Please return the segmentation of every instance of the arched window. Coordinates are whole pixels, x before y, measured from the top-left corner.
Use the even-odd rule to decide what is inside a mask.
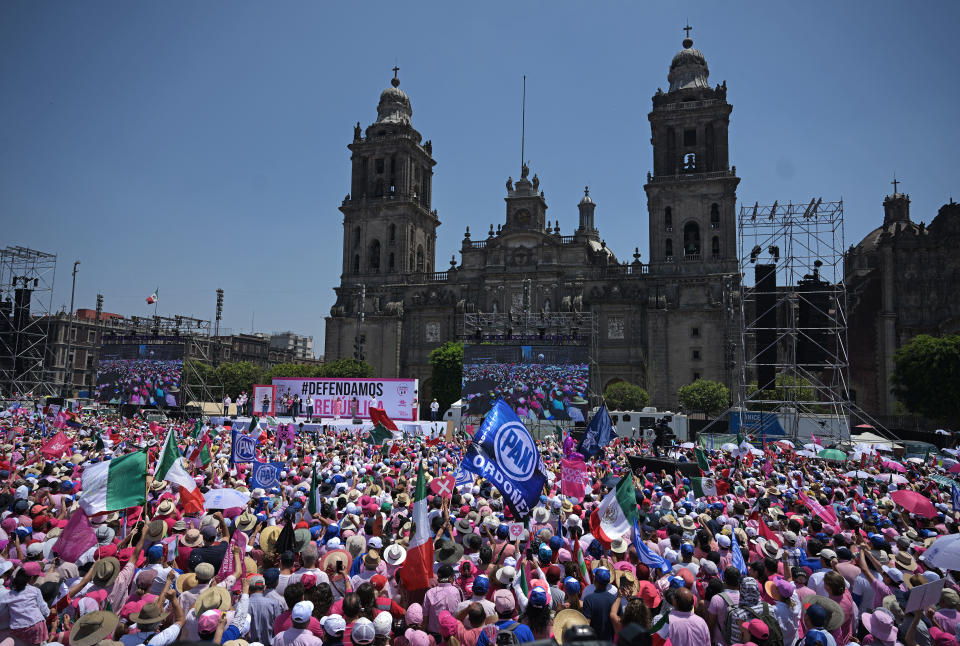
[[[720,228],[720,220],[719,207],[717,203],[712,203],[710,211],[710,223],[712,229],[716,229]]]
[[[370,244],[368,258],[369,268],[375,273],[379,271],[380,265],[380,259],[381,245],[379,240],[374,239]]]
[[[691,152],[685,154],[683,158],[683,173],[691,173],[696,172],[697,165],[696,154]]]
[[[354,228],[354,239],[353,243],[355,247],[360,245],[361,239],[361,230],[359,226]]]
[[[711,248],[713,256],[720,256],[720,240],[718,236],[713,236],[712,241]]]
[[[664,226],[667,231],[672,231],[673,224],[672,223],[672,208],[668,206],[664,210]]]
[[[389,255],[388,264],[388,271],[392,273],[395,269],[395,254],[391,252]]]
[[[700,235],[698,224],[694,222],[689,222],[684,226],[683,233],[683,250],[685,256],[698,255],[701,253]]]
[[[396,236],[396,226],[393,222],[389,226],[389,242],[391,243],[395,242]]]
[[[425,260],[424,253],[422,245],[418,245],[417,249],[416,264],[416,269],[419,273],[424,271],[424,264]]]
[[[354,257],[353,268],[353,272],[355,273],[359,273],[360,271],[360,257],[357,253]]]
[[[673,244],[672,239],[668,238],[665,242],[665,255],[668,259],[673,257]]]

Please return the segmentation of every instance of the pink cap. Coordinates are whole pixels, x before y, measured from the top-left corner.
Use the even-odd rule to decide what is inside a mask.
[[[198,632],[203,633],[211,633],[216,632],[220,617],[221,611],[214,609],[205,611],[198,620],[197,625]]]
[[[42,568],[39,562],[35,561],[30,561],[23,563],[22,568],[27,574],[28,576],[33,577],[42,575]]]
[[[495,592],[493,600],[497,614],[515,610],[516,604],[512,591],[502,589]]]
[[[420,603],[415,603],[408,606],[405,615],[406,623],[413,625],[421,625],[423,622],[423,609]]]

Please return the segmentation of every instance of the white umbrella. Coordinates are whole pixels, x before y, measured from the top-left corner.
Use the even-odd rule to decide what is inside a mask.
[[[956,570],[960,569],[960,534],[953,534],[938,537],[924,553],[924,558],[925,564],[944,570]]]
[[[686,449],[690,449],[695,448],[695,444],[692,442],[685,442],[681,444],[680,443],[680,447]]]
[[[863,470],[853,470],[844,474],[844,477],[851,478],[855,478],[864,479],[869,478],[873,475]]]
[[[949,432],[943,429],[937,429],[933,432],[936,434],[945,435],[949,435]]]
[[[204,494],[204,505],[205,509],[226,509],[234,507],[238,507],[242,508],[246,507],[250,499],[250,495],[233,489],[213,489]]]
[[[957,460],[952,458],[943,458],[942,460],[944,468],[949,468],[959,463]]]
[[[906,462],[910,462],[918,464],[924,464],[924,460],[921,458],[915,457],[911,457],[906,459]]]
[[[807,443],[803,445],[804,449],[812,452],[817,453],[818,451],[823,449],[823,447],[815,443]]]
[[[817,454],[812,451],[806,450],[801,450],[796,452],[796,455],[806,457],[817,457]]]
[[[732,452],[738,451],[738,446],[733,443],[723,443],[720,448],[725,451]]]
[[[960,455],[960,449],[952,448],[943,448],[942,451],[955,456]]]
[[[783,444],[787,445],[791,448],[795,448],[795,444],[792,442],[788,440],[784,439],[779,439],[781,440],[777,440],[773,443],[778,444]]]
[[[899,474],[893,473],[884,473],[873,477],[879,481],[892,482],[895,484],[905,484],[909,482],[906,477]]]
[[[761,450],[754,447],[751,447],[750,452],[751,453],[758,456],[763,456],[765,452]]]

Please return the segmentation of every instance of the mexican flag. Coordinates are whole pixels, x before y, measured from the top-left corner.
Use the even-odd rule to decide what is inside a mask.
[[[314,466],[312,473],[310,489],[307,507],[310,514],[317,514],[320,510],[320,505],[318,501],[318,480],[316,470]]]
[[[710,470],[709,463],[705,452],[702,448],[698,447],[694,449],[695,451],[696,460],[699,468],[704,472],[709,472]]]
[[[627,473],[619,482],[614,490],[607,494],[598,508],[591,514],[589,522],[592,534],[602,542],[608,544],[614,539],[625,535],[631,530],[633,519],[636,515],[637,505],[632,473]]]
[[[149,304],[153,304],[157,302],[158,300],[158,288],[154,290],[154,291],[151,295],[146,298],[146,303]]]
[[[692,478],[690,479],[695,497],[713,496],[717,496],[718,492],[715,478],[705,477],[701,477],[699,478]]]
[[[145,500],[147,467],[147,454],[144,449],[126,455],[86,467],[82,476],[82,492],[79,498],[79,503],[84,512],[89,516],[107,511],[119,510],[144,504]]]
[[[205,466],[211,462],[210,448],[211,440],[209,436],[209,432],[205,432],[197,443],[196,443],[189,456],[190,462],[197,466]]]
[[[363,440],[363,442],[373,445],[383,445],[387,440],[392,439],[393,435],[383,424],[378,423]]]
[[[185,509],[189,509],[188,513],[192,513],[203,509],[203,495],[199,491],[195,482],[184,467],[183,460],[178,447],[172,427],[168,432],[165,442],[158,457],[154,477],[178,485],[181,502]]]
[[[433,573],[434,549],[427,512],[427,489],[423,463],[419,465],[414,501],[412,519],[415,524],[415,532],[408,545],[406,561],[399,571],[402,580],[407,590],[411,591],[429,588],[430,579]]]
[[[582,553],[582,549],[579,540],[573,540],[574,558],[579,576],[579,578],[583,581],[585,586],[591,584],[591,578],[589,569],[586,564]]]

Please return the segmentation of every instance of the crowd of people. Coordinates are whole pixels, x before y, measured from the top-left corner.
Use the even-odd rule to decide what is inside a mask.
[[[903,484],[893,483],[891,459],[868,449],[857,463],[800,457],[789,443],[756,443],[759,454],[706,450],[707,471],[714,476],[712,494],[694,495],[704,485],[676,472],[631,471],[629,457],[650,452],[638,439],[615,439],[588,463],[589,484],[582,499],[561,495],[563,443],[553,436],[537,443],[549,480],[529,518],[518,518],[493,483],[479,478],[453,488],[427,486],[426,504],[433,558],[429,585],[411,590],[404,572],[418,531],[412,520],[419,464],[439,484],[455,471],[468,440],[398,439],[376,447],[348,433],[298,437],[292,451],[271,440],[273,429],[259,427],[258,459],[285,464],[274,488],[250,488],[251,464],[231,464],[231,431],[185,422],[162,426],[139,420],[87,414],[58,429],[41,414],[19,409],[0,415],[0,628],[1,646],[33,644],[163,646],[181,641],[276,646],[395,644],[402,646],[482,646],[554,639],[561,644],[593,639],[623,646],[847,646],[956,646],[960,621],[960,573],[927,560],[937,541],[957,532],[958,516],[946,480],[955,461],[948,455],[903,464]],[[175,483],[148,478],[143,505],[91,515],[91,543],[74,559],[61,558],[62,537],[76,535],[87,469],[146,446],[151,474],[170,427],[185,457],[208,438],[209,461],[199,456],[185,467],[202,492],[233,490],[243,503],[227,508],[188,509]],[[636,522],[636,530],[613,536],[598,531],[597,509],[608,494],[629,491],[633,498],[617,501]],[[919,493],[933,505],[933,514],[908,510],[896,502],[903,491]],[[44,455],[55,431],[74,441],[61,456]],[[914,589],[933,582],[939,591],[919,608],[911,606]],[[674,449],[680,460],[696,461],[691,449]]]
[[[130,404],[144,406],[176,407],[181,404],[178,400],[180,391],[183,366],[183,359],[155,359],[151,358],[129,359],[102,359],[98,366],[95,400],[113,404]]]
[[[466,363],[464,367],[463,394],[470,415],[482,415],[496,399],[502,398],[513,408],[522,419],[536,422],[544,420],[584,422],[584,412],[588,405],[585,395],[588,389],[589,369],[588,364],[504,363]]]

